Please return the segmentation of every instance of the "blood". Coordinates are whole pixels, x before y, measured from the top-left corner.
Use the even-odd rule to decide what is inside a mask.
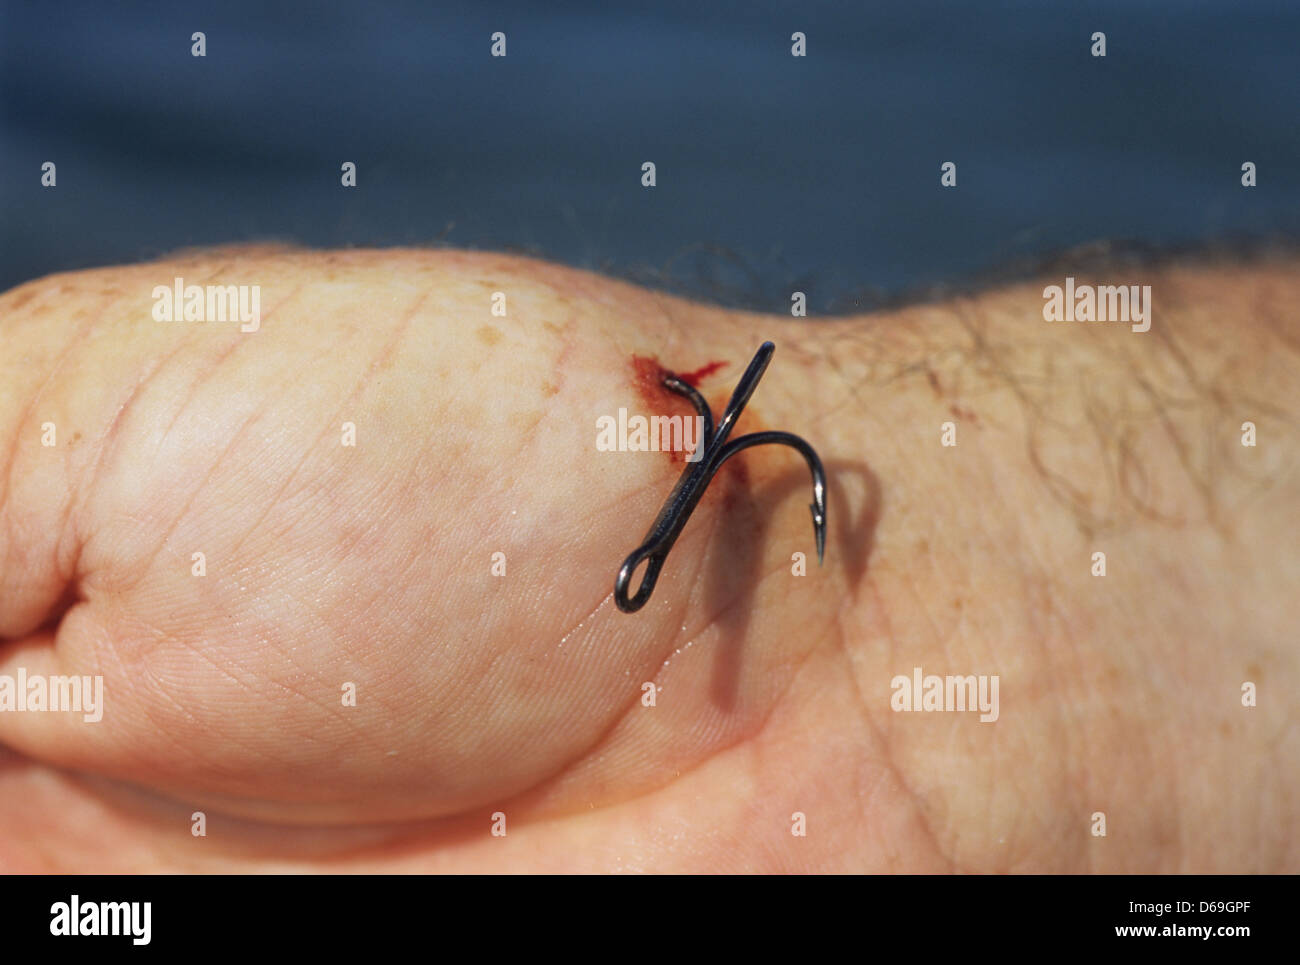
[[[634,355],[631,360],[635,385],[648,404],[654,405],[667,397],[677,397],[663,386],[663,379],[671,373],[660,364],[656,358]]]
[[[712,361],[690,372],[676,372],[667,368],[656,358],[638,355],[632,355],[631,362],[634,383],[648,410],[664,413],[679,413],[686,415],[692,411],[689,401],[662,384],[666,376],[672,376],[698,390],[700,382],[727,366],[728,362],[721,360]],[[721,471],[725,474],[733,474],[741,485],[747,485],[749,478],[744,466],[736,460],[731,460]],[[670,450],[665,453],[673,463],[684,463],[686,453]],[[714,405],[715,418],[721,415],[721,409]],[[723,395],[720,405],[725,406],[729,395]]]
[[[717,372],[727,364],[725,361],[713,361],[698,369],[688,373],[677,373],[677,378],[689,385],[693,387],[698,388],[700,381]]]
[[[663,366],[658,359],[639,355],[632,355],[631,360],[635,383],[642,396],[649,404],[653,405],[666,398],[682,398],[663,386],[663,379],[670,375],[697,389],[701,381],[719,371],[727,365],[726,361],[712,361],[690,372],[675,372]]]

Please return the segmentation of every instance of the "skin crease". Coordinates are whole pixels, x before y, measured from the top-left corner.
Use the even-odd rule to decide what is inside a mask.
[[[817,322],[721,310],[535,260],[447,251],[308,252],[249,246],[40,279],[0,295],[0,672],[104,674],[107,710],[98,725],[66,713],[0,713],[0,869],[7,871],[910,871],[1296,872],[1300,745],[1292,714],[1300,670],[1292,643],[1300,495],[1295,457],[1300,264],[1286,256],[1244,265],[1182,264],[1096,279],[1153,286],[1153,328],[1043,321],[1042,281],[867,316]],[[817,448],[830,480],[826,567],[817,569],[804,461],[786,447],[758,446],[732,459],[712,483],[639,614],[619,614],[611,600],[615,570],[643,535],[683,467],[668,454],[597,452],[600,415],[688,411],[637,382],[636,355],[682,372],[726,362],[699,385],[718,413],[762,339],[778,351],[734,433],[783,428]],[[244,335],[235,323],[153,322],[151,290],[179,275],[188,283],[261,285],[261,330]],[[1000,675],[1000,717],[890,710],[892,677],[924,673]],[[508,317],[490,314],[492,292],[507,293]],[[1242,682],[1258,686],[1258,707],[1241,706]],[[1258,446],[1239,445],[1245,420],[1257,424]],[[42,423],[57,424],[58,445],[41,447]],[[356,423],[356,447],[340,445],[342,423]],[[954,423],[958,445],[940,446],[942,423]],[[356,684],[357,707],[341,706],[344,682]],[[489,833],[496,811],[507,814],[506,837]],[[207,576],[191,575],[192,553],[205,553]],[[791,835],[792,813],[806,815],[807,836]],[[1096,551],[1107,553],[1107,576],[1091,575]],[[1107,836],[1090,834],[1096,811],[1106,813]],[[640,703],[646,681],[658,685],[654,708]],[[197,810],[206,812],[206,837],[190,834]]]

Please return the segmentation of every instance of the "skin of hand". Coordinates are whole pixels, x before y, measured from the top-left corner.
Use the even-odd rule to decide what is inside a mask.
[[[1257,872],[1300,870],[1294,587],[1300,582],[1297,434],[1300,263],[1284,257],[1244,265],[1180,264],[1097,281],[1152,285],[1153,328],[1043,321],[1043,281],[860,317],[818,321],[726,311],[530,259],[444,251],[307,252],[251,246],[39,279],[0,295],[0,673],[103,675],[104,719],[87,724],[78,713],[0,713],[0,869],[8,871],[956,871]],[[641,539],[682,469],[680,453],[597,451],[597,419],[618,413],[689,414],[646,371],[705,371],[699,386],[718,414],[762,339],[778,351],[735,431],[789,430],[818,449],[830,480],[826,566],[817,568],[805,463],[785,447],[759,446],[734,457],[709,486],[642,612],[621,614],[611,599],[616,568]],[[894,712],[890,681],[919,667],[927,674],[998,675],[1000,714]],[[184,284],[261,286],[261,325],[153,320],[153,288]],[[1256,424],[1258,445],[1240,444],[1245,421]],[[1257,686],[1257,706],[1242,706],[1243,683]]]

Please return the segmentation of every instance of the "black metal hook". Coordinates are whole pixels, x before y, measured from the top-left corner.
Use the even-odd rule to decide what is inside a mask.
[[[775,350],[773,342],[764,342],[743,374],[715,430],[712,412],[703,396],[690,385],[671,375],[664,378],[664,386],[689,399],[703,420],[702,457],[694,463],[689,462],[646,535],[644,542],[625,559],[617,575],[614,594],[616,604],[621,611],[629,613],[639,610],[650,597],[665,559],[712,479],[723,463],[733,455],[751,446],[770,443],[790,446],[804,456],[812,473],[814,500],[811,506],[819,563],[823,562],[826,525],[826,481],[822,463],[813,448],[802,438],[787,432],[767,431],[749,434],[727,443],[727,438],[766,369]],[[628,589],[634,570],[648,560],[647,567],[639,588],[634,596],[628,597]]]

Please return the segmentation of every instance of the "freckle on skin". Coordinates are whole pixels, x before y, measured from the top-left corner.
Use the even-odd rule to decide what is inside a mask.
[[[979,427],[979,420],[973,411],[953,404],[949,406],[949,413],[956,418],[966,420],[975,426]]]
[[[501,331],[490,325],[482,325],[475,331],[481,341],[490,346],[494,346],[500,342],[502,338]]]

